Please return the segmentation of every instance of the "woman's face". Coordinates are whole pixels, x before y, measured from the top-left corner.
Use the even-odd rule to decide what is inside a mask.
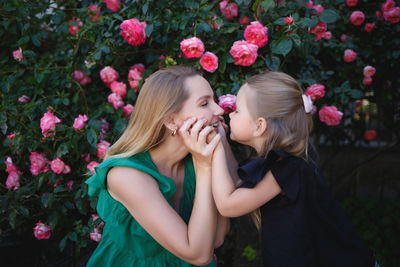
[[[212,125],[216,127],[218,124],[219,116],[223,115],[224,111],[214,100],[214,93],[209,83],[202,76],[196,75],[197,76],[190,77],[185,80],[185,87],[189,94],[189,98],[185,102],[182,108],[179,112],[175,114],[174,119],[180,128],[184,121],[195,116],[198,120],[202,119],[206,119],[208,121],[204,125]]]

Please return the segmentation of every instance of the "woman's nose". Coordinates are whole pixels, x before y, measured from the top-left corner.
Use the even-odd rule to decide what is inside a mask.
[[[224,114],[224,110],[217,104],[215,102],[216,108],[216,109],[214,113],[214,114],[218,116],[222,116]]]

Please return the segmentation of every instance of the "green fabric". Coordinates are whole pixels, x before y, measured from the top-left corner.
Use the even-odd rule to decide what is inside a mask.
[[[132,167],[147,173],[157,180],[160,190],[170,205],[173,206],[172,198],[176,191],[176,184],[171,178],[161,175],[154,164],[148,151],[134,155],[129,158],[109,158],[95,168],[95,174],[86,181],[88,185],[88,194],[92,197],[98,197],[97,207],[97,211],[100,217],[105,223],[103,230],[102,239],[89,260],[87,266],[124,266],[147,267],[164,267],[175,266],[180,267],[195,266],[180,259],[165,249],[152,238],[139,224],[122,204],[111,197],[106,188],[106,177],[109,169],[116,166],[127,167]],[[195,191],[195,174],[192,160],[189,155],[184,161],[185,171],[183,190],[182,196],[180,200],[180,209],[179,213],[183,220],[188,224],[192,209]],[[215,259],[207,266],[216,266]]]

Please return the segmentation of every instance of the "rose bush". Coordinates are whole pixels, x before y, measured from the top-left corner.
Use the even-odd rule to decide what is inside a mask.
[[[48,242],[49,246],[41,249],[43,257],[58,258],[72,250],[77,258],[81,248],[101,239],[101,222],[94,217],[96,201],[88,198],[84,182],[102,160],[109,145],[115,141],[125,128],[144,80],[157,69],[178,64],[190,65],[204,71],[205,78],[209,80],[227,113],[234,109],[233,96],[248,77],[267,69],[284,71],[296,78],[313,101],[315,127],[313,135],[317,143],[341,145],[370,141],[381,136],[371,123],[374,113],[365,111],[377,106],[387,130],[398,139],[400,131],[400,121],[396,104],[399,100],[397,73],[399,66],[400,18],[398,1],[347,1],[343,0],[309,1],[238,0],[234,1],[121,1],[117,0],[93,1],[30,1],[14,0],[1,3],[0,34],[2,38],[0,77],[0,132],[3,137],[0,158],[0,187],[1,193],[0,242],[5,244],[18,240],[27,240],[33,244]],[[49,248],[56,243],[63,254],[57,254]]]

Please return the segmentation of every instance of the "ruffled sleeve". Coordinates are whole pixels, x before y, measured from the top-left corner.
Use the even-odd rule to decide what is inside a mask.
[[[292,201],[296,201],[300,190],[300,180],[301,172],[300,168],[302,168],[301,164],[302,158],[295,157],[284,151],[280,150],[272,150],[268,155],[267,160],[271,171],[275,179],[287,197]]]
[[[274,177],[284,193],[290,200],[294,201],[297,199],[300,188],[300,170],[301,166],[300,163],[301,159],[293,156],[286,152],[281,150],[271,150],[267,156],[257,158],[240,167],[238,170],[238,174],[243,183],[240,187],[251,188],[255,187],[258,182],[261,181],[268,171],[271,171]]]
[[[242,185],[241,183],[240,187],[251,188],[255,187],[258,182],[263,178],[269,169],[266,163],[267,163],[264,157],[259,157],[243,165],[238,168],[238,174],[241,180],[242,180]]]

